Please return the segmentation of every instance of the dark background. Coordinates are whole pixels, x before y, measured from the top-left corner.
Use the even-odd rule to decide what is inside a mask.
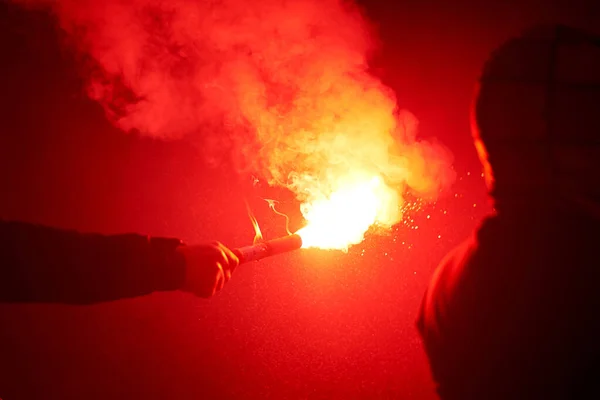
[[[418,305],[433,269],[447,251],[468,235],[488,209],[480,167],[469,134],[468,109],[474,81],[487,53],[509,35],[532,23],[559,21],[592,28],[598,23],[599,7],[579,1],[550,2],[546,1],[362,1],[367,15],[378,25],[383,49],[374,61],[374,70],[397,92],[399,103],[419,117],[422,137],[436,137],[453,151],[458,178],[451,191],[433,205],[414,207],[390,237],[370,237],[347,254],[314,250],[298,252],[240,268],[224,292],[208,302],[179,293],[167,293],[88,307],[0,304],[0,397],[6,400],[35,399],[316,399],[394,398],[431,399],[434,395],[426,361],[414,325]],[[283,235],[283,221],[272,214],[255,189],[223,166],[213,170],[204,165],[197,149],[185,141],[160,142],[120,133],[106,121],[100,108],[86,98],[72,59],[62,48],[52,20],[44,14],[24,11],[0,0],[0,217],[105,233],[136,232],[180,237],[188,241],[219,240],[232,246],[250,243],[253,233],[242,199],[248,197],[267,236]],[[283,209],[297,214],[297,205],[284,194],[279,194]]]

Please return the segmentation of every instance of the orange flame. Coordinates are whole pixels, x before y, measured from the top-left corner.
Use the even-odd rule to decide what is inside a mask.
[[[360,243],[368,229],[374,225],[389,227],[398,221],[400,212],[398,206],[400,200],[397,192],[385,184],[379,176],[369,177],[358,178],[342,185],[339,190],[335,191],[328,197],[322,197],[302,205],[302,212],[308,224],[296,233],[302,237],[304,248],[315,247],[326,249],[334,249],[347,250],[349,246]]]
[[[245,200],[247,211],[255,232],[255,235],[253,240],[253,244],[256,244],[263,241],[263,236],[256,218],[253,213],[247,201]]]

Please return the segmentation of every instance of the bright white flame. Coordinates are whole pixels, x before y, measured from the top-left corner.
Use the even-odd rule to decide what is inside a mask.
[[[304,248],[315,247],[325,249],[335,249],[346,250],[352,245],[360,243],[368,229],[374,225],[388,227],[394,222],[398,220],[400,199],[396,191],[386,185],[378,175],[368,178],[354,179],[333,192],[328,196],[322,196],[302,205],[301,210],[308,224],[297,232],[302,238]]]

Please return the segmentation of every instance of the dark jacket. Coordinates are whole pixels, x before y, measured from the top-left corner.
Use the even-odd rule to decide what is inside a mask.
[[[478,400],[509,399],[600,399],[600,294],[597,289],[600,281],[600,222],[580,216],[558,212],[533,212],[493,216],[485,220],[475,234],[447,256],[438,268],[423,301],[417,324],[424,341],[433,376],[442,399]]]
[[[175,250],[181,243],[178,239],[149,237],[133,234],[106,236],[98,234],[85,234],[74,231],[58,229],[19,222],[8,222],[0,220],[0,302],[31,302],[85,304],[135,297],[158,291],[175,290],[182,287],[185,274],[185,261]]]

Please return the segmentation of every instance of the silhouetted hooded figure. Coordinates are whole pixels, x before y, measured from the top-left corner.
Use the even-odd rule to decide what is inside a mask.
[[[439,395],[444,399],[600,399],[600,212],[600,37],[564,26],[545,26],[527,31],[520,37],[509,40],[493,53],[483,69],[473,107],[473,135],[482,161],[495,210],[464,243],[447,256],[436,271],[424,298],[417,324],[423,339]]]

